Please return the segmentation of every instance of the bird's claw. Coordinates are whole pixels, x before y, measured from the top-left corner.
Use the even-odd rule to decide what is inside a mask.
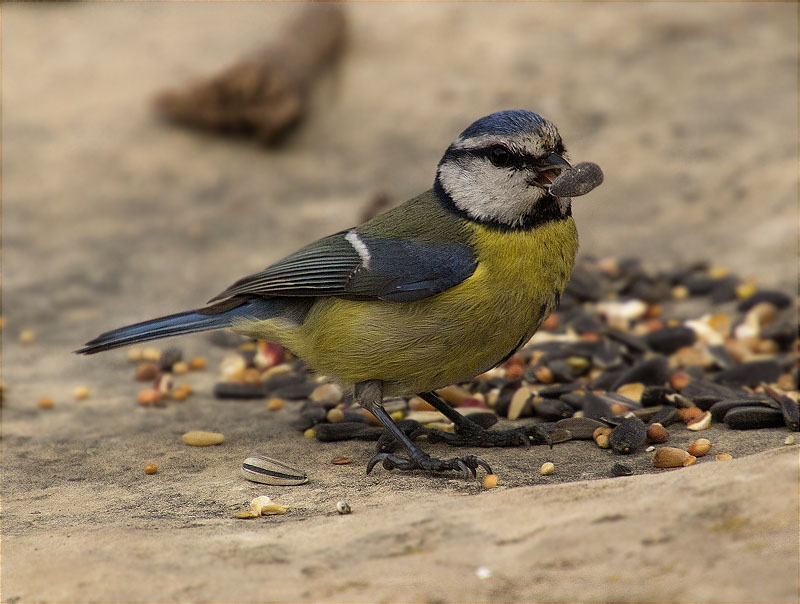
[[[467,479],[477,477],[477,469],[482,466],[489,475],[493,473],[491,467],[484,461],[475,455],[469,455],[459,458],[453,458],[445,460],[430,457],[426,455],[417,460],[400,457],[390,453],[382,452],[374,456],[367,465],[367,475],[380,461],[386,470],[413,470],[417,469],[434,472],[458,471]]]

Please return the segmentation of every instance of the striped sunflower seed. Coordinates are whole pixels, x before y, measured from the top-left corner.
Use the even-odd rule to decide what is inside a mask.
[[[285,486],[305,484],[308,479],[305,472],[292,467],[274,459],[269,458],[265,456],[256,456],[245,459],[240,470],[245,479],[252,481],[265,484]]]

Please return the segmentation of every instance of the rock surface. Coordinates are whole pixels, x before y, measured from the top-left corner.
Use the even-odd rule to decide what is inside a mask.
[[[136,406],[137,384],[123,352],[82,359],[69,353],[102,330],[201,304],[241,276],[259,270],[308,241],[352,225],[370,199],[381,190],[401,201],[431,185],[435,165],[447,144],[475,118],[505,107],[535,109],[558,124],[574,161],[596,161],[606,174],[603,186],[573,204],[585,254],[640,257],[658,265],[705,258],[774,287],[796,292],[797,230],[797,21],[792,4],[378,4],[348,5],[351,38],[340,68],[319,87],[311,114],[280,150],[266,151],[252,143],[194,134],[156,121],[148,103],[157,91],[222,67],[257,47],[291,15],[292,4],[58,3],[3,6],[3,486],[3,599],[7,601],[502,600],[785,601],[798,599],[798,453],[779,428],[736,435],[717,425],[703,433],[715,446],[694,466],[652,474],[648,457],[624,458],[637,475],[604,480],[618,456],[574,441],[553,449],[458,451],[483,455],[500,475],[494,490],[456,479],[362,473],[373,443],[307,441],[290,427],[290,410],[268,411],[264,402],[213,400],[213,370],[186,375],[196,392],[185,402],[154,409]],[[308,485],[268,489],[245,482],[237,473],[243,458],[262,453],[308,471]],[[290,507],[286,515],[240,522],[232,514],[263,493]],[[196,428],[222,432],[226,443],[203,450],[184,446],[179,435]],[[186,358],[204,354],[214,369],[225,354],[198,335],[180,340]],[[92,396],[77,402],[71,394],[76,386],[88,385]],[[538,474],[544,460],[559,468],[551,477]],[[26,328],[36,333],[35,343],[17,343]],[[36,399],[53,396],[53,409],[38,409]],[[339,499],[351,504],[352,515],[336,514]],[[724,450],[735,454],[727,464],[713,461]],[[330,465],[337,455],[353,458],[351,465]],[[158,463],[158,474],[143,474],[146,463]]]

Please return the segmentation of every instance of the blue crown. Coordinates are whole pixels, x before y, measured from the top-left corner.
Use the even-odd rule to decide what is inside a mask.
[[[476,121],[461,133],[461,137],[468,138],[483,135],[509,135],[521,132],[535,132],[548,122],[538,114],[524,110],[505,110],[491,114]]]

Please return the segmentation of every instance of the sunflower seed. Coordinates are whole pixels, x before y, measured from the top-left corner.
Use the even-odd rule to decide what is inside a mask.
[[[783,414],[781,411],[767,407],[757,407],[747,406],[732,409],[725,414],[724,421],[729,428],[736,429],[745,429],[764,428],[780,426],[784,423]]]
[[[761,361],[752,361],[743,363],[719,373],[714,379],[719,383],[731,385],[757,386],[761,382],[774,382],[779,377],[781,370],[779,363],[773,360],[765,360]]]
[[[267,484],[285,486],[304,484],[308,480],[305,472],[287,465],[279,461],[263,456],[254,456],[246,459],[243,463],[241,469],[241,473],[247,480]]]
[[[602,171],[598,165],[592,162],[582,162],[561,173],[553,182],[550,188],[550,193],[555,196],[560,197],[572,197],[584,195],[600,185],[603,181],[603,175]]]
[[[345,515],[351,513],[351,508],[349,504],[345,501],[338,501],[336,504],[336,509],[339,514]]]
[[[647,429],[643,421],[637,417],[633,416],[624,419],[611,433],[609,437],[609,441],[614,451],[621,454],[627,454],[631,453],[645,442],[647,435]]]
[[[599,427],[604,427],[604,424],[594,419],[586,417],[572,417],[561,419],[556,422],[556,427],[567,430],[571,433],[573,439],[580,440],[588,440],[592,439],[594,431]]]

